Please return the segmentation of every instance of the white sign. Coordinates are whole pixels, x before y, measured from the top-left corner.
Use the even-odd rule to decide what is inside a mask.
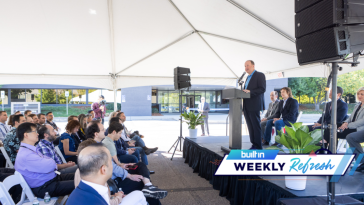
[[[69,97],[69,91],[65,91],[65,97]]]
[[[147,100],[151,100],[151,95],[147,95]]]
[[[1,98],[4,99],[5,97],[5,91],[1,91]]]
[[[122,102],[126,102],[125,99],[125,95],[122,95]]]

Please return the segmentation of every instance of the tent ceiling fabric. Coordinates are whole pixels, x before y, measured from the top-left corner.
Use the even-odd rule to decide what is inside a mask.
[[[97,87],[109,89],[138,86],[173,84],[173,69],[178,66],[190,67],[192,76],[192,84],[219,85],[234,85],[235,80],[244,70],[244,62],[249,59],[255,60],[258,70],[265,72],[268,79],[278,78],[277,72],[284,72],[285,77],[327,76],[327,67],[319,64],[300,67],[295,56],[295,44],[279,32],[293,38],[294,34],[294,1],[278,0],[274,1],[260,0],[110,0],[18,0],[14,1],[0,0],[0,84],[27,84],[38,83]],[[364,64],[356,68],[344,66],[344,71],[339,74],[363,68]],[[110,73],[117,73],[116,83],[114,85]],[[240,8],[245,9],[254,14],[255,18]]]

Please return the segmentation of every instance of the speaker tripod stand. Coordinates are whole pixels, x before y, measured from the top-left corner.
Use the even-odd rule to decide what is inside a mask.
[[[169,153],[172,148],[175,147],[172,155],[171,160],[173,160],[174,155],[178,146],[179,143],[180,147],[180,151],[182,151],[182,138],[183,140],[185,139],[182,135],[182,115],[180,118],[180,136],[178,136],[178,138],[169,150],[168,153]]]
[[[180,136],[178,136],[178,138],[168,151],[168,154],[172,148],[175,147],[172,155],[171,159],[172,161],[175,154],[176,150],[178,146],[179,143],[180,147],[180,151],[182,151],[182,138],[183,140],[185,139],[182,135],[182,116],[180,116]],[[179,99],[180,105],[180,109],[182,115],[182,100],[181,96],[182,92],[180,91]]]

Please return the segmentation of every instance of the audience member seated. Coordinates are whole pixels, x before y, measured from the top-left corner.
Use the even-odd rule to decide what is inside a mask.
[[[6,111],[0,111],[0,146],[2,146],[2,145],[7,133],[11,130],[11,126],[8,126],[6,123],[7,119],[8,119]],[[6,164],[6,160],[2,153],[0,151],[0,167],[5,167]]]
[[[6,111],[0,111],[0,140],[3,141],[4,141],[6,135],[11,129],[7,124],[6,126],[6,122],[8,118]]]
[[[100,122],[98,119],[97,121],[93,121],[88,124],[86,131],[86,136],[89,140],[89,138],[94,139],[97,143],[101,143],[104,139],[105,138],[104,131],[104,127]]]
[[[283,87],[281,90],[281,95],[283,99],[283,100],[280,101],[278,109],[276,113],[274,114],[273,119],[267,121],[267,123],[265,133],[265,138],[264,140],[269,143],[271,139],[271,134],[273,125],[274,125],[277,133],[276,132],[277,136],[279,131],[286,126],[292,127],[290,123],[295,123],[297,119],[298,115],[298,101],[294,99],[293,98],[292,94],[291,89],[287,87]],[[278,146],[278,143],[273,144]]]
[[[57,168],[61,173],[62,174],[72,173],[74,174],[78,167],[76,166],[74,162],[70,161],[67,163],[63,163],[60,156],[58,155],[52,142],[56,139],[56,134],[53,127],[48,124],[46,125],[42,125],[42,126],[38,128],[38,135],[39,141],[36,147],[38,153],[42,153],[43,155],[53,159],[56,163],[57,164]]]
[[[33,120],[29,115],[32,115],[30,114],[24,118],[26,119],[26,123],[27,122],[33,123]]]
[[[74,120],[78,121],[78,117],[74,115],[70,115],[67,120],[67,122],[72,121],[70,120]]]
[[[117,156],[116,148],[114,142],[115,141],[116,141],[121,137],[121,133],[123,129],[123,125],[122,125],[118,122],[112,122],[109,126],[108,130],[109,134],[110,135],[106,136],[102,142],[104,146],[108,149],[114,162],[119,166],[121,166],[121,164],[118,159]]]
[[[135,149],[132,149],[128,151],[127,150],[125,143],[124,146],[120,140],[121,138],[116,142],[120,142],[119,144],[115,143],[116,145],[117,153],[119,161],[125,163],[137,163],[139,160],[139,153],[137,150],[135,154],[134,155]],[[100,143],[104,140],[105,136],[105,132],[104,127],[100,122],[101,121],[95,121],[97,122],[93,122],[89,123],[87,128],[86,133],[87,138],[91,138],[95,140],[96,142]]]
[[[86,140],[87,139],[86,136],[85,132],[87,127],[87,118],[85,114],[81,114],[78,116],[79,124],[80,122],[80,127],[77,133],[77,134],[82,141]]]
[[[13,119],[15,115],[10,115],[7,125],[9,126],[7,127],[11,127],[9,128],[13,127]]]
[[[17,130],[18,126],[25,122],[25,119],[23,115],[21,114],[19,115],[15,115],[13,119],[13,125],[14,125],[11,130],[7,133],[3,143],[4,144],[4,148],[6,151],[12,163],[14,164],[19,149],[20,143],[20,141],[17,136]]]
[[[79,134],[79,128],[77,131],[72,133],[72,135],[74,138],[76,146],[76,150],[77,149],[79,144],[84,140]],[[78,117],[74,115],[70,115],[68,118],[68,122],[70,122],[72,120],[78,121],[79,123],[79,121]],[[81,123],[80,126],[81,128]]]
[[[61,135],[60,139],[59,148],[64,156],[67,162],[71,161],[76,163],[77,165],[77,149],[80,142],[76,140],[74,136],[73,137],[73,133],[77,132],[80,126],[79,122],[75,120],[72,120],[68,122],[66,128],[66,132]]]
[[[339,128],[341,125],[347,117],[348,107],[347,103],[342,100],[341,97],[342,96],[344,91],[343,90],[342,88],[338,86],[337,89],[337,118],[336,122],[338,125]],[[332,103],[331,101],[327,103],[325,113],[324,120],[324,124],[329,125],[327,124],[331,124]],[[315,129],[321,129],[322,117],[320,117],[318,121],[313,125],[308,125],[309,129],[310,132],[314,130]],[[332,99],[332,89],[331,89],[329,94],[329,98]]]
[[[360,139],[364,136],[360,135],[364,129],[364,105],[363,107],[364,101],[364,87],[361,87],[357,92],[357,98],[358,104],[354,106],[353,112],[350,116],[338,129],[343,131],[337,133],[337,139],[345,139],[348,135],[352,133],[351,138],[350,136],[352,143],[355,139],[355,141],[360,141]],[[329,136],[325,139],[328,143],[329,141]]]
[[[89,110],[87,116],[86,114],[87,118],[87,123],[89,123],[94,120],[95,117],[94,112],[93,110]]]
[[[139,159],[139,155],[141,156],[141,160],[147,165],[148,165],[148,161],[147,156],[143,148],[139,147],[135,147],[135,142],[136,141],[132,140],[127,143],[122,139],[121,140],[119,135],[119,138],[116,140],[114,140],[115,144],[115,146],[119,148],[119,154],[117,155],[124,155],[122,150],[131,151],[135,150],[137,152],[131,153],[134,155]],[[110,118],[109,123],[117,123],[121,125],[122,126],[120,118],[116,117],[115,117],[111,119]],[[126,157],[122,156],[123,160],[126,160],[125,163],[135,163],[127,161],[130,159],[123,159]],[[148,153],[150,153],[151,150],[150,149]],[[109,133],[109,128],[107,130]],[[125,158],[129,158],[131,157],[127,157]],[[122,133],[124,131],[123,129]]]
[[[22,191],[22,187],[19,185],[17,185],[10,188],[9,193],[11,196],[14,202],[17,203],[21,200],[20,199]],[[13,175],[15,171],[15,169],[5,168],[0,168],[0,182],[2,182],[9,176]]]
[[[32,114],[32,111],[31,110],[28,110],[24,111],[24,117],[27,118],[29,114]]]
[[[38,123],[39,125],[37,126],[44,125],[45,124],[46,118],[45,114],[41,113],[40,112],[37,116],[39,120]]]
[[[264,139],[264,134],[267,122],[269,120],[273,119],[274,114],[277,112],[279,104],[278,93],[277,91],[272,91],[270,94],[270,98],[272,102],[270,103],[267,111],[263,119],[261,119],[262,140],[262,144],[265,145],[269,145],[269,142],[266,142]]]
[[[113,168],[113,174],[111,178],[114,180],[118,188],[122,188],[123,191],[126,195],[136,190],[143,190],[144,194],[147,198],[147,202],[151,205],[160,205],[159,199],[166,197],[167,191],[159,189],[153,186],[150,179],[149,171],[147,167],[144,163],[137,163],[137,168],[132,170],[127,167],[135,164],[123,164],[121,167],[117,165],[112,160]],[[80,151],[86,147],[97,142],[89,138],[88,140],[80,144]],[[75,178],[75,187],[79,184],[80,180],[79,175],[79,171],[76,171]],[[112,204],[112,201],[109,202]]]
[[[79,169],[81,181],[77,187],[72,193],[67,201],[66,205],[81,204],[88,205],[93,204],[106,205],[110,204],[110,200],[109,191],[107,185],[107,180],[111,178],[113,172],[112,159],[108,150],[101,144],[96,143],[85,148],[80,152],[79,157]],[[146,200],[141,191],[135,191],[126,196],[121,192],[117,193],[117,197],[121,200],[121,204],[147,204]]]
[[[54,118],[54,116],[52,112],[48,112],[46,115],[46,122],[43,124],[50,124],[54,129],[55,131],[56,129],[57,135],[58,136],[60,136],[60,132],[61,130],[56,124],[53,120]]]
[[[342,88],[338,86],[337,89],[337,118],[336,122],[338,127],[340,127],[346,118],[347,117],[348,107],[347,103],[344,102],[341,98],[344,92]],[[328,102],[326,106],[325,114],[324,119],[324,124],[327,124],[325,125],[331,124],[331,116],[332,102]],[[320,117],[318,121],[313,125],[308,125],[309,129],[310,132],[314,130],[315,129],[321,129],[322,125],[321,126],[322,121],[322,117]],[[329,139],[330,135],[330,131],[327,127],[324,131],[324,139]],[[329,94],[329,98],[332,99],[332,88]]]
[[[68,195],[74,190],[74,174],[63,174],[57,175],[57,164],[53,159],[43,155],[42,153],[39,153],[34,145],[38,140],[38,136],[35,124],[25,122],[17,127],[17,138],[21,141],[21,145],[18,154],[16,158],[15,166],[15,170],[19,172],[24,178],[27,183],[32,190],[35,196],[43,198],[47,191],[51,197],[63,196]]]
[[[125,125],[126,117],[124,113],[122,112],[121,112],[116,115],[121,119],[124,129],[122,135],[122,139],[126,142],[132,147],[138,146],[139,147],[143,148],[143,149],[148,156],[151,153],[153,153],[158,150],[158,147],[152,148],[147,148],[143,140],[140,136],[136,135],[135,135],[131,138],[130,139],[130,134],[127,129]],[[134,141],[135,143],[132,142]]]
[[[33,122],[31,122],[37,125],[37,127],[39,127],[38,124],[39,124],[39,120],[36,114],[29,114],[28,117],[32,119]]]

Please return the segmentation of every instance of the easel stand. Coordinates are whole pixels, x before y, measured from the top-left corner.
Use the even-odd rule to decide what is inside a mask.
[[[184,137],[182,135],[182,116],[180,116],[180,136],[178,136],[178,138],[168,151],[168,154],[172,148],[175,147],[174,151],[172,155],[171,159],[172,161],[175,154],[176,150],[178,146],[179,143],[180,147],[180,151],[182,151],[182,138],[184,141]],[[182,106],[181,91],[180,92],[179,100],[180,104],[180,111],[182,115]]]

